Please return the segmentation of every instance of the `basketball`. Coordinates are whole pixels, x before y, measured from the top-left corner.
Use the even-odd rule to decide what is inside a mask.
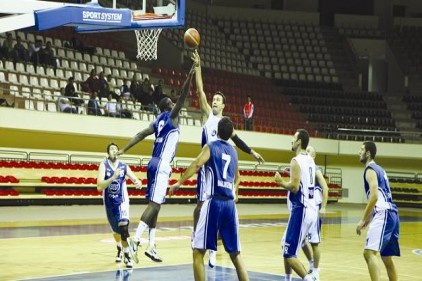
[[[200,42],[200,36],[198,31],[194,28],[190,28],[186,30],[184,34],[184,42],[187,47],[192,48],[196,48],[199,46]]]

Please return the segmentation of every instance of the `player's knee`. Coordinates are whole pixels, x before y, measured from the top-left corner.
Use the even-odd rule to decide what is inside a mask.
[[[123,241],[127,241],[127,237],[128,238],[130,237],[129,232],[129,223],[128,221],[124,221],[124,222],[119,223],[119,229],[121,238]]]

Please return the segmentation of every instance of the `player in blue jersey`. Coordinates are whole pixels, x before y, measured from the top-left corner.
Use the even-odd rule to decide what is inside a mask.
[[[385,267],[390,281],[394,281],[398,280],[398,274],[392,256],[400,256],[399,237],[399,219],[397,206],[393,203],[388,178],[386,172],[374,160],[376,156],[377,150],[375,143],[370,141],[365,141],[361,147],[359,153],[361,163],[365,164],[364,175],[363,174],[365,191],[368,201],[361,219],[356,228],[356,232],[359,236],[363,228],[369,226],[366,239],[366,243],[363,254],[367,264],[369,273],[372,281],[381,279],[380,274],[380,268],[377,256],[379,252]]]
[[[129,225],[130,221],[129,216],[129,198],[126,183],[126,177],[129,177],[133,181],[137,188],[141,188],[141,183],[131,170],[130,167],[123,162],[117,159],[118,146],[112,143],[107,146],[107,151],[108,157],[100,163],[97,178],[97,189],[103,192],[103,200],[109,224],[113,232],[113,236],[117,245],[117,254],[115,260],[117,262],[121,262],[123,257],[125,263],[128,268],[132,268],[133,265],[130,257],[134,255],[129,246],[127,240],[129,237]],[[137,260],[135,256],[133,260]]]
[[[303,251],[309,262],[310,273],[311,271],[318,281],[319,279],[319,266],[321,254],[320,251],[319,244],[321,241],[321,216],[325,214],[328,197],[328,192],[329,190],[323,174],[320,168],[318,166],[315,173],[316,180],[315,185],[314,200],[319,212],[317,223],[312,226],[308,234],[307,239],[302,246]],[[315,160],[316,155],[316,151],[313,147],[308,145],[306,152]]]
[[[237,153],[231,144],[227,142],[233,132],[233,125],[228,117],[223,117],[218,124],[218,140],[204,145],[201,152],[181,176],[178,182],[170,187],[169,194],[171,195],[180,188],[181,184],[192,176],[200,167],[206,163],[209,168],[210,174],[210,196],[204,202],[202,206],[192,245],[193,251],[194,277],[196,281],[201,280],[205,280],[205,270],[203,260],[206,250],[217,250],[217,235],[220,234],[223,244],[231,259],[235,267],[239,280],[250,280],[240,254],[241,248],[239,237],[239,221],[235,201],[240,177],[238,169],[238,160]]]
[[[151,122],[148,127],[137,133],[119,153],[122,154],[141,141],[150,135],[154,134],[155,138],[152,157],[148,164],[147,171],[147,179],[148,181],[146,193],[148,204],[142,215],[133,240],[129,239],[129,242],[136,253],[138,248],[139,242],[144,231],[149,227],[149,244],[144,254],[156,262],[161,262],[162,260],[157,253],[155,246],[155,236],[157,220],[161,206],[165,201],[166,192],[171,174],[172,170],[170,165],[175,155],[180,133],[179,126],[179,114],[190,88],[192,77],[196,69],[192,66],[188,76],[182,87],[180,97],[175,105],[170,98],[166,97],[161,100],[159,104],[159,108],[161,112],[157,117],[155,121]]]
[[[218,123],[223,116],[223,112],[225,105],[226,99],[223,93],[219,91],[214,93],[211,105],[209,104],[203,87],[202,72],[201,68],[200,57],[197,51],[195,51],[192,58],[196,67],[196,72],[195,76],[196,80],[196,85],[199,97],[199,103],[202,115],[202,123],[203,127],[201,144],[202,148],[206,144],[208,144],[217,139],[217,129]],[[209,191],[207,191],[207,168],[205,164],[198,172],[197,185],[197,205],[194,211],[194,230],[195,230],[201,208],[204,201],[209,195]],[[230,137],[239,149],[253,156],[259,163],[263,163],[264,161],[263,157],[252,149],[233,132],[232,136]],[[209,252],[210,257],[209,262],[210,267],[214,267],[216,262],[216,254],[213,250]]]
[[[277,171],[275,177],[275,182],[281,187],[288,190],[288,206],[290,210],[290,214],[288,224],[282,240],[284,264],[286,273],[285,280],[292,281],[292,269],[304,280],[308,281],[313,280],[317,280],[312,274],[308,274],[304,266],[297,257],[297,253],[305,239],[311,228],[317,221],[318,211],[314,199],[315,177],[316,166],[313,159],[306,151],[309,141],[309,135],[307,131],[302,129],[298,129],[293,136],[292,145],[292,150],[297,155],[291,159],[290,167],[290,181],[284,181]]]

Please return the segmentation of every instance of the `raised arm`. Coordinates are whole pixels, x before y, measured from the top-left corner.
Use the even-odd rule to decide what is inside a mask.
[[[178,190],[183,182],[190,178],[197,170],[209,160],[210,156],[210,150],[208,145],[205,145],[202,149],[200,153],[197,157],[189,166],[186,170],[181,176],[179,180],[174,184],[170,186],[169,193],[170,197],[171,196],[175,193],[174,192]]]
[[[265,161],[261,155],[249,147],[244,141],[239,138],[235,132],[234,131],[231,137],[232,140],[239,149],[248,154],[250,154],[261,164],[265,162]]]
[[[192,56],[192,58],[194,62],[195,67],[195,71],[196,85],[198,93],[199,103],[200,108],[203,115],[208,116],[211,112],[211,107],[208,103],[206,95],[204,91],[203,85],[202,74],[200,59],[200,57],[196,49]]]
[[[153,122],[151,122],[148,127],[144,129],[138,133],[127,143],[125,147],[117,152],[117,156],[118,155],[124,154],[127,151],[132,147],[144,139],[148,136],[153,134],[154,133]]]
[[[178,99],[171,112],[170,116],[174,121],[179,115],[179,113],[189,92],[191,83],[192,77],[195,72],[195,68],[194,64],[193,64],[188,75],[188,76],[185,81],[180,92],[180,95]]]

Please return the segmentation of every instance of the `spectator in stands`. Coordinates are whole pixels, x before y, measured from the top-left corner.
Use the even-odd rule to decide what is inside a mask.
[[[14,107],[15,106],[15,102],[11,102],[6,99],[5,97],[1,96],[0,97],[0,106],[10,107]]]
[[[118,146],[111,142],[107,147],[107,158],[100,163],[98,171],[97,182],[97,190],[103,192],[103,200],[109,224],[112,230],[117,249],[117,254],[115,258],[115,262],[121,262],[123,258],[127,268],[132,268],[133,266],[131,259],[138,263],[137,257],[134,257],[134,253],[130,247],[127,240],[130,236],[129,231],[130,216],[129,215],[129,197],[126,182],[126,177],[130,178],[135,185],[137,189],[141,189],[141,182],[131,170],[129,166],[117,158]]]
[[[145,251],[145,255],[152,259],[153,261],[158,262],[162,261],[156,250],[155,241],[156,225],[161,206],[165,202],[166,193],[172,170],[170,164],[173,160],[176,150],[179,138],[179,114],[190,87],[192,77],[194,73],[194,68],[193,66],[183,86],[181,97],[177,103],[173,104],[169,98],[164,98],[160,103],[160,109],[162,113],[144,129],[135,135],[117,155],[120,155],[126,152],[132,147],[150,135],[155,134],[155,139],[152,157],[148,165],[147,172],[148,184],[146,193],[147,195],[148,205],[141,216],[141,220],[137,228],[134,240],[129,240],[129,244],[136,252],[140,243],[142,235],[146,229],[149,229],[150,238],[148,246]]]
[[[100,90],[100,83],[94,67],[92,70],[91,68],[90,74],[86,81],[84,83],[84,91],[91,93],[96,92],[98,93]]]
[[[141,100],[142,90],[141,85],[138,79],[136,74],[133,74],[133,75],[130,86],[129,90],[130,90],[131,95],[134,99],[135,100],[141,102]]]
[[[254,109],[254,105],[251,100],[251,97],[249,96],[247,97],[248,101],[244,106],[243,110],[244,122],[244,130],[250,131],[251,129],[252,131],[253,119]]]
[[[169,96],[173,102],[177,102],[177,101],[179,97],[179,96],[175,90],[173,89],[171,89],[170,94],[170,96]]]
[[[77,114],[77,109],[65,94],[65,89],[62,87],[60,90],[61,95],[58,97],[57,102],[57,106],[60,112]]]
[[[129,86],[128,85],[127,79],[125,79],[124,78],[123,83],[120,87],[120,89],[121,97],[126,100],[128,100],[132,99],[132,97]]]
[[[161,99],[168,96],[164,95],[162,83],[164,81],[161,79],[159,79],[157,83],[154,87],[154,92],[153,97],[154,95],[154,100],[155,104],[158,104]]]
[[[110,91],[107,79],[104,77],[104,73],[100,71],[98,79],[99,81],[99,98],[105,97],[108,98]]]
[[[106,115],[110,117],[120,117],[120,115],[118,111],[118,105],[116,101],[112,99],[112,94],[109,94],[107,98],[108,101],[107,102],[104,108],[105,112],[105,116]]]
[[[361,235],[362,229],[368,227],[368,230],[363,254],[366,262],[371,280],[381,280],[380,267],[377,255],[379,253],[386,269],[389,280],[398,280],[398,274],[392,256],[400,256],[399,237],[400,222],[398,214],[398,209],[392,198],[391,191],[387,175],[384,169],[374,162],[377,151],[375,143],[371,141],[365,141],[362,145],[359,152],[360,162],[365,165],[364,172],[364,187],[368,202],[360,220],[356,227],[356,234]]]
[[[124,97],[120,97],[118,100],[117,106],[117,110],[122,118],[126,118],[131,119],[133,118],[133,114],[132,113],[129,109],[127,104],[128,100],[122,98]]]
[[[13,47],[14,49],[13,42],[13,38],[11,33],[7,32],[6,34],[6,38],[3,42],[1,50],[2,54],[2,57],[6,59],[11,59],[13,56]]]
[[[90,115],[102,116],[101,107],[97,99],[97,93],[95,92],[91,93],[90,94],[90,98],[88,102],[87,114]]]
[[[17,35],[16,40],[16,44],[14,45],[13,52],[13,60],[15,63],[18,62],[25,62],[25,63],[29,61],[29,53],[28,51],[22,43],[21,37]]]
[[[306,241],[302,244],[302,248],[308,260],[309,264],[309,270],[316,278],[316,280],[319,280],[319,275],[320,251],[319,244],[321,241],[321,223],[322,225],[321,216],[325,215],[328,198],[328,192],[329,190],[323,174],[320,168],[316,165],[315,179],[314,196],[315,204],[319,212],[317,223],[313,226],[311,228]],[[306,152],[315,160],[316,156],[316,152],[314,148],[308,145]],[[308,246],[310,242],[311,246]]]
[[[78,40],[76,37],[72,37],[71,41],[66,41],[64,44],[64,46],[68,48],[72,48],[84,54],[86,53],[92,55],[94,55],[96,52],[96,48],[94,47],[85,45],[82,41]]]
[[[40,52],[39,58],[40,64],[44,65],[45,66],[52,66],[55,72],[57,68],[57,61],[52,45],[50,41],[48,41],[47,40],[46,45]]]
[[[83,99],[80,97],[78,93],[77,94],[75,89],[74,82],[74,77],[69,77],[68,80],[68,82],[65,88],[65,96],[67,96],[72,103],[73,104],[78,108],[80,106],[84,103]]]
[[[42,42],[40,39],[36,39],[36,41],[30,45],[29,50],[29,54],[30,60],[36,68],[40,63],[40,52],[42,48]]]

